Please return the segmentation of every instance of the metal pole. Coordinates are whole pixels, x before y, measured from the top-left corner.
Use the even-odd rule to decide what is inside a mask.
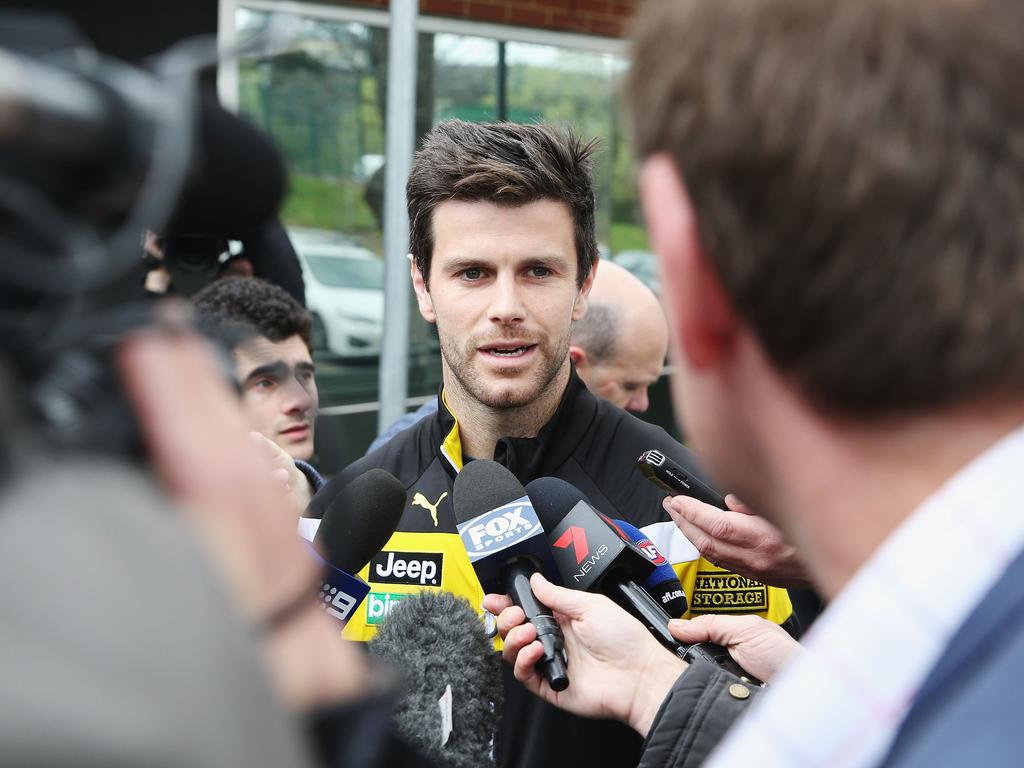
[[[498,48],[497,73],[497,101],[496,118],[499,122],[508,120],[507,91],[506,41],[498,41]]]
[[[382,431],[405,412],[407,384],[409,313],[408,218],[405,201],[405,186],[415,146],[415,128],[418,1],[414,0],[391,0],[388,47],[387,94],[386,108],[384,224],[383,240],[385,261],[385,306],[379,375],[380,409],[378,417],[378,431]]]

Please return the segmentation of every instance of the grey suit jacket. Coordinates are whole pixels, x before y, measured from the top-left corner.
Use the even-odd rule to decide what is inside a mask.
[[[940,662],[927,677],[883,765],[902,768],[944,766],[1016,766],[1024,764],[1024,701],[1020,692],[1024,678],[1024,553],[1021,553],[975,609],[948,646]],[[893,653],[899,653],[898,644],[894,644]]]

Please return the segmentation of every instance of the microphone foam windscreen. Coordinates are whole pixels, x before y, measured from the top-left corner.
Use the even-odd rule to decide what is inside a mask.
[[[486,635],[482,621],[467,601],[450,593],[425,590],[405,598],[392,608],[369,644],[369,654],[399,669],[404,682],[404,691],[395,713],[395,722],[399,733],[431,758],[451,768],[471,768],[494,765],[492,745],[501,715],[503,692],[499,658]],[[444,731],[439,703],[447,687],[451,686],[451,731],[443,746]]]
[[[382,549],[396,529],[406,504],[406,492],[404,486],[394,477],[382,469],[374,468],[355,478],[344,487],[329,504],[324,514],[314,540],[325,560],[332,565],[354,575],[377,553]]]
[[[572,509],[580,501],[589,502],[584,494],[568,482],[555,477],[543,477],[531,481],[526,488],[529,497],[543,528],[547,532],[552,531]]]
[[[484,460],[474,460],[464,466],[455,479],[453,491],[453,508],[456,521],[462,523],[527,495],[527,491],[510,470],[494,461]]]

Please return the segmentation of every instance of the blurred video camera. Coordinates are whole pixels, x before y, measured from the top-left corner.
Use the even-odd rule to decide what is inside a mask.
[[[0,15],[0,254],[0,364],[9,367],[37,422],[57,445],[135,453],[139,441],[109,358],[123,336],[152,321],[154,302],[146,301],[140,286],[145,264],[139,257],[139,237],[146,230],[190,235],[167,237],[164,255],[182,294],[214,278],[225,257],[227,239],[244,239],[276,216],[285,186],[284,166],[271,141],[262,132],[222,108],[212,95],[200,92],[197,71],[218,61],[214,41],[185,41],[151,60],[146,70],[102,56],[85,43],[71,23],[50,15],[3,11]]]

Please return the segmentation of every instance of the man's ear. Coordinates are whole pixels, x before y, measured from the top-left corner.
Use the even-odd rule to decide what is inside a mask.
[[[589,294],[593,286],[600,259],[596,255],[588,275],[581,287],[573,306],[572,316],[572,320],[576,321],[585,316],[588,306],[588,300]]]
[[[669,323],[677,350],[691,367],[700,369],[716,365],[730,349],[740,322],[717,275],[707,260],[701,246],[695,214],[686,188],[673,160],[665,153],[648,158],[641,169],[639,187],[649,234],[654,249],[659,256],[662,283]]]
[[[421,273],[412,254],[408,254],[408,258],[410,262],[411,277],[417,300],[418,308],[421,315],[428,323],[436,323],[436,314],[433,307],[431,296]]]
[[[584,368],[588,365],[588,359],[585,350],[578,346],[574,345],[570,345],[569,350],[570,359],[577,370]]]

